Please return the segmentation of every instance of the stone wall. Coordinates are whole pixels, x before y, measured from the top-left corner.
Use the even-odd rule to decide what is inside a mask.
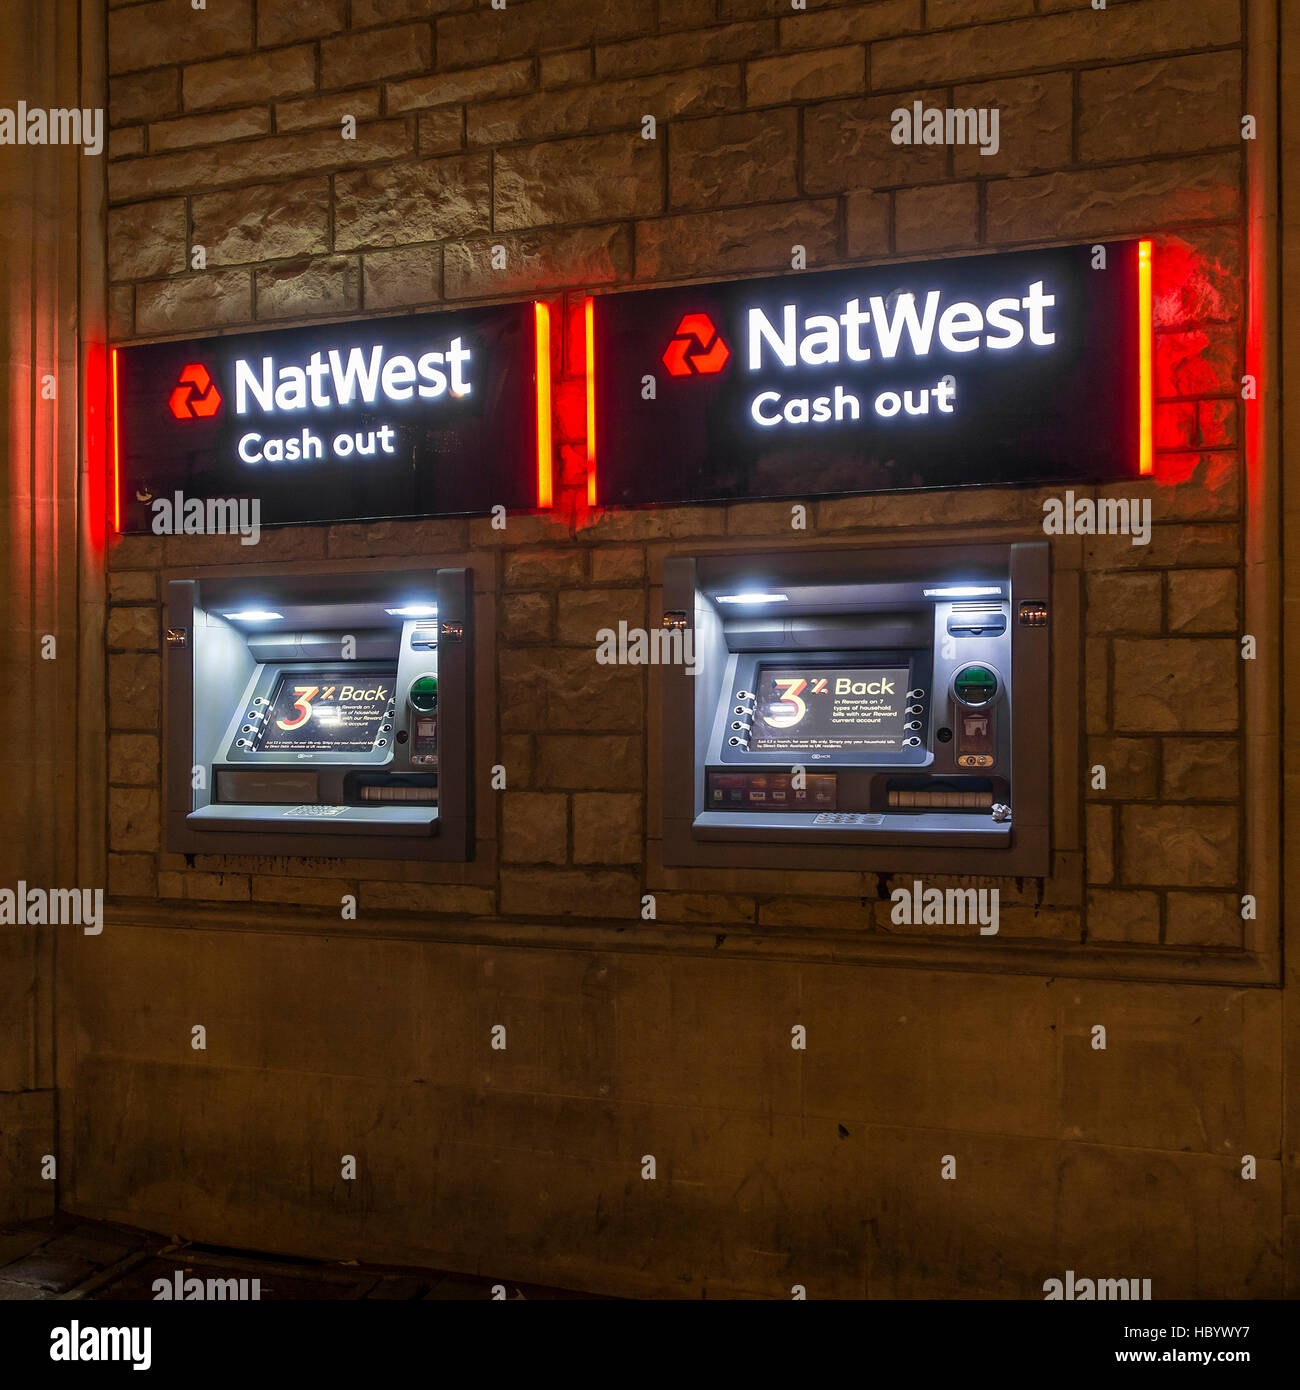
[[[1243,922],[1240,901],[1279,869],[1247,818],[1244,414],[1247,154],[1240,132],[1247,37],[1238,5],[1212,0],[885,0],[794,9],[782,0],[514,0],[501,12],[475,0],[110,1],[110,323],[117,343],[523,297],[557,298],[557,507],[551,516],[318,526],[270,532],[253,549],[219,538],[122,538],[109,556],[107,850],[119,929],[103,939],[107,973],[79,974],[75,1101],[80,1150],[116,1105],[130,1115],[113,1159],[76,1158],[80,1207],[233,1242],[438,1259],[627,1292],[781,1294],[793,1281],[844,1294],[1030,1296],[1065,1267],[1154,1277],[1158,1295],[1275,1294],[1280,1288],[1280,1151],[1278,995],[1228,984],[1276,981],[1277,917]],[[821,500],[796,538],[784,504],[588,511],[577,307],[587,291],[788,270],[797,245],[812,268],[1141,234],[1156,242],[1156,473],[1151,481],[1075,493],[1151,498],[1151,544],[1115,535],[1054,544],[1054,873],[1006,882],[997,940],[898,938],[888,919],[890,877],[873,873],[665,870],[658,856],[658,686],[644,670],[595,664],[596,628],[655,620],[662,558],[698,548],[1040,537],[1044,489],[994,489]],[[160,597],[167,575],[206,565],[364,566],[413,558],[474,567],[480,679],[495,687],[496,722],[477,730],[479,856],[471,866],[169,855],[160,843]],[[891,144],[888,113],[911,102],[1000,108],[1000,151]],[[336,1160],[366,1132],[374,1146],[365,1184],[338,1183]],[[188,1026],[212,1018],[223,1044],[192,1054]],[[504,1057],[485,1050],[496,1021],[520,1039]],[[658,1184],[640,1181],[640,1154],[665,1154]],[[181,1114],[185,1166],[162,1156]],[[953,1153],[967,1182],[939,1180],[940,1155]],[[789,1027],[802,1021],[816,1044],[791,1054]],[[358,895],[360,921],[339,922],[342,894]],[[488,789],[491,764],[507,767],[508,791]],[[1108,1025],[1109,1051],[1089,1047],[1093,1024]]]

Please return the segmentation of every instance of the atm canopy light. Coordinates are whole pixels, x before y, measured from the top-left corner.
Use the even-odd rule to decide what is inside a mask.
[[[975,586],[951,586],[923,589],[924,596],[928,598],[953,598],[1000,597],[1002,591],[1000,586]]]
[[[716,599],[717,603],[740,604],[755,604],[788,601],[788,595],[784,593],[754,592],[743,592],[734,594],[718,595]]]
[[[255,609],[249,609],[222,614],[226,619],[242,621],[263,621],[278,620],[283,618],[282,614],[274,611]]]
[[[436,605],[426,604],[412,604],[406,606],[384,609],[387,615],[408,618],[419,618],[436,616],[438,610]]]

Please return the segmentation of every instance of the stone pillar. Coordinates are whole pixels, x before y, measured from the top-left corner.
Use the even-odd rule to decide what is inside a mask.
[[[101,552],[105,537],[86,512],[83,478],[95,477],[102,490],[102,438],[98,463],[87,455],[84,405],[95,389],[87,377],[87,361],[97,361],[102,391],[103,331],[97,353],[88,349],[81,304],[102,300],[103,153],[90,157],[77,145],[4,144],[0,146],[0,517],[4,541],[0,572],[0,615],[4,657],[0,693],[2,832],[0,836],[0,890],[102,887],[78,862],[78,753],[83,707],[103,704],[102,676],[97,693],[79,680],[83,606],[91,633],[102,599],[81,581],[83,527],[91,526]],[[57,951],[77,948],[65,934],[77,928],[0,924],[0,1220],[53,1210],[58,1183],[41,1174],[45,1155],[56,1155],[54,986]],[[11,0],[0,8],[0,90],[9,109],[103,108],[103,0]]]

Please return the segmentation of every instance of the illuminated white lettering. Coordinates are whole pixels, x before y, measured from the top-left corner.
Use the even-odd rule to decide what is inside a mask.
[[[762,342],[766,341],[784,367],[794,367],[796,360],[796,305],[785,305],[782,311],[782,331],[779,335],[763,311],[754,307],[749,310],[749,370],[758,370],[762,365]]]
[[[980,347],[979,336],[985,326],[983,316],[977,306],[968,302],[959,302],[946,308],[940,318],[938,330],[939,340],[944,347],[953,352],[970,352]]]

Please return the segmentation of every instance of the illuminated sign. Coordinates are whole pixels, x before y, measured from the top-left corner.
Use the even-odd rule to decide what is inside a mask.
[[[589,304],[589,416],[601,442],[588,491],[603,505],[805,496],[974,484],[1120,480],[1151,471],[1151,244],[1128,241],[600,296]]]
[[[181,493],[188,497],[257,497],[263,525],[489,512],[496,505],[516,510],[550,505],[550,339],[548,306],[526,304],[114,349],[112,364],[115,525],[122,531],[151,531],[154,499]]]

